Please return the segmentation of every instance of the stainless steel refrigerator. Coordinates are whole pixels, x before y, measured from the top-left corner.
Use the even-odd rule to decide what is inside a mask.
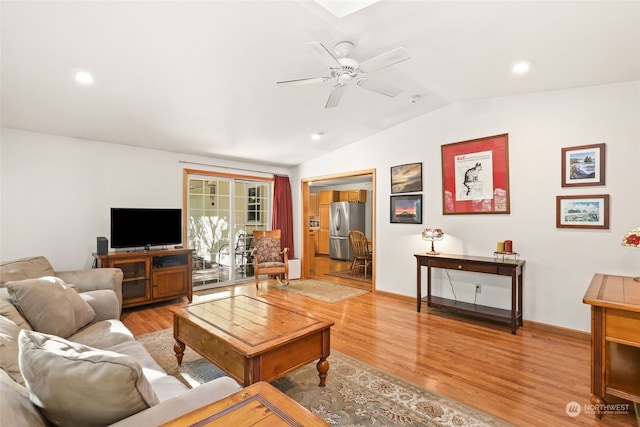
[[[330,258],[342,260],[351,260],[353,255],[348,238],[349,230],[356,229],[365,232],[365,203],[353,202],[334,202],[330,204]]]

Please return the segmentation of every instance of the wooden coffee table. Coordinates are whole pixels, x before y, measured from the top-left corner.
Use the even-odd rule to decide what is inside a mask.
[[[214,403],[205,406],[162,425],[161,427],[225,426],[242,427],[246,426],[293,427],[328,427],[329,425],[320,418],[266,382],[258,382]]]
[[[334,322],[316,319],[306,314],[276,305],[261,298],[245,295],[237,295],[176,308],[173,312],[174,336],[176,342],[174,349],[178,363],[182,363],[185,346],[188,346],[221,369],[245,387],[260,381],[270,382],[313,361],[318,359],[317,368],[320,380],[320,386],[324,386],[329,368],[328,357],[330,353],[330,329]]]

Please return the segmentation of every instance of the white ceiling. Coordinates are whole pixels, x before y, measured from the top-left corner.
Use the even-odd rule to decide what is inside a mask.
[[[640,80],[640,1],[381,1],[340,18],[312,1],[49,1],[1,1],[1,118],[3,127],[193,154],[248,161],[285,167],[295,165],[387,128],[454,102],[636,80]],[[328,68],[306,44],[319,41],[331,49],[336,42],[348,40],[356,44],[352,56],[360,62],[400,46],[406,48],[412,59],[378,71],[372,77],[403,89],[394,99],[350,85],[337,108],[323,108],[334,82],[300,86],[277,86],[276,81],[328,75]],[[95,75],[95,84],[81,87],[71,79],[74,69],[86,69]],[[534,62],[531,72],[523,76],[512,75],[510,65],[521,58]],[[308,137],[312,132],[324,132],[325,138],[317,143]],[[421,95],[417,103],[408,102],[413,95]]]

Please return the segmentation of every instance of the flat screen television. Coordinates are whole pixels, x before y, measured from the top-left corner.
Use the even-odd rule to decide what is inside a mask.
[[[112,248],[136,248],[141,247],[148,248],[152,246],[175,245],[182,243],[182,209],[144,208],[111,208],[111,239],[110,243]]]

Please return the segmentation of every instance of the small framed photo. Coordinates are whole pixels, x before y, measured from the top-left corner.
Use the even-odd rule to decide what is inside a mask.
[[[402,193],[417,192],[422,191],[422,163],[411,163],[413,164],[408,164],[391,167],[391,194]]]
[[[571,196],[557,196],[556,205],[556,228],[563,228],[600,229],[609,229],[609,195],[575,195]]]
[[[605,143],[600,144],[586,145],[562,148],[561,152],[562,156],[562,187],[591,186],[596,186],[605,185]]]
[[[390,223],[422,224],[422,194],[416,195],[390,196]]]

